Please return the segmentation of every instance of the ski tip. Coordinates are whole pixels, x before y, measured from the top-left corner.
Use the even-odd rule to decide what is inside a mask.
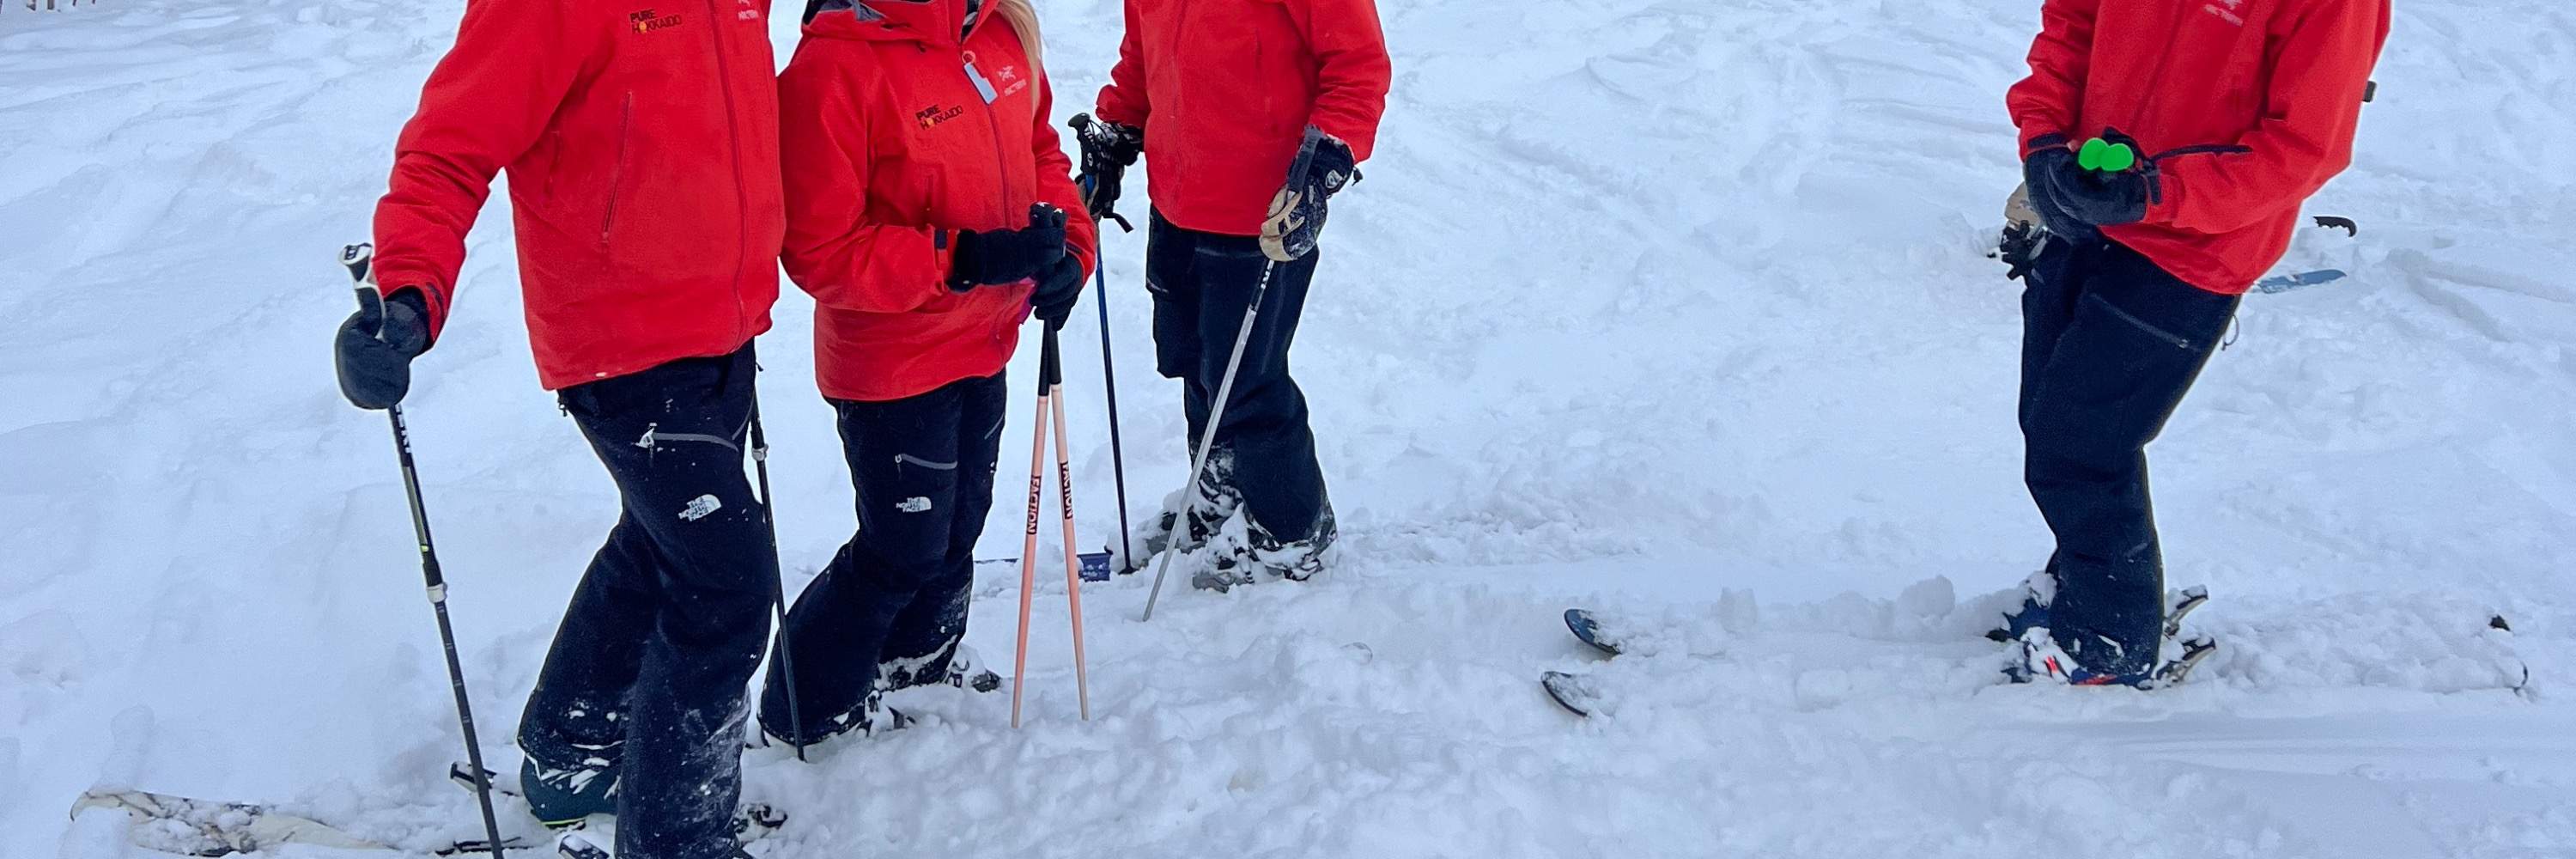
[[[1621,653],[1620,645],[1603,635],[1599,621],[1586,609],[1575,608],[1566,610],[1564,620],[1569,630],[1578,640],[1607,655],[1615,656]]]
[[[1541,675],[1540,682],[1543,689],[1553,701],[1566,711],[1578,717],[1590,718],[1598,707],[1599,695],[1592,687],[1588,679],[1582,676],[1558,671],[1548,671]]]

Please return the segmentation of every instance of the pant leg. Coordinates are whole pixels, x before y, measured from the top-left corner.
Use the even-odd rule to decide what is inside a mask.
[[[521,718],[517,742],[523,753],[545,770],[604,769],[613,774],[622,757],[627,696],[641,668],[644,647],[659,611],[659,565],[650,541],[630,511],[624,512],[582,577],[557,632]]]
[[[618,854],[625,859],[719,859],[736,848],[731,826],[738,801],[744,684],[761,657],[777,565],[764,514],[744,473],[743,454],[757,368],[748,345],[730,356],[684,360],[566,390],[563,401],[616,481],[630,522],[654,552],[660,598],[627,703],[625,754],[620,768]]]
[[[1198,233],[1174,226],[1157,212],[1151,217],[1148,236],[1147,285],[1153,301],[1153,328],[1158,374],[1181,382],[1188,444],[1194,454],[1204,431],[1213,389],[1198,371],[1208,344],[1201,339],[1201,303],[1195,263]],[[1230,335],[1218,348],[1231,348]]]
[[[910,605],[896,615],[880,658],[879,672],[891,689],[943,681],[966,627],[973,588],[974,552],[993,504],[1001,432],[1006,421],[1008,386],[1003,373],[991,377],[959,383],[958,481],[952,512],[948,545],[941,578],[924,587]]]
[[[2109,244],[2091,270],[2064,331],[2039,373],[2026,410],[2026,484],[2058,541],[2053,561],[2060,585],[2051,609],[2051,629],[2059,644],[2093,670],[2130,674],[2152,668],[2161,637],[2163,584],[2160,548],[2153,522],[2144,447],[2158,435],[2221,340],[2239,301],[2185,284],[2125,247]]]
[[[786,625],[797,664],[793,680],[804,725],[789,725],[784,668],[774,663],[762,699],[763,725],[773,734],[795,742],[810,742],[846,730],[878,682],[878,666],[895,621],[925,589],[949,576],[950,533],[962,466],[957,444],[962,390],[969,380],[906,399],[882,402],[834,401],[846,455],[857,491],[858,532],[795,601]]]
[[[1260,250],[1256,238],[1198,235],[1193,264],[1200,293],[1198,336],[1203,344],[1196,372],[1208,391],[1220,388],[1247,308],[1258,290],[1263,306],[1245,348],[1216,437],[1216,444],[1232,456],[1233,482],[1254,522],[1283,543],[1314,535],[1328,505],[1304,396],[1289,372],[1289,353],[1321,249],[1293,262],[1274,264]]]

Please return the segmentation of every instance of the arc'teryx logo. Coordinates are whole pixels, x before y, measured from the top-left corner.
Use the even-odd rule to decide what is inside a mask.
[[[917,124],[924,130],[930,129],[962,115],[965,109],[961,106],[940,107],[934,104],[916,112],[915,117]]]
[[[679,14],[666,15],[658,15],[655,9],[647,7],[630,13],[629,17],[631,29],[638,33],[647,33],[679,26],[682,22],[682,18]]]

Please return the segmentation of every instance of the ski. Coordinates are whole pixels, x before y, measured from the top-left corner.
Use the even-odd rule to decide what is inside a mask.
[[[1570,631],[1577,640],[1609,656],[1616,656],[1622,654],[1623,638],[1605,630],[1597,617],[1589,610],[1577,608],[1565,610],[1564,620]]]
[[[2201,637],[2180,642],[2183,652],[2176,658],[2158,667],[2156,674],[2156,688],[2177,685],[2186,681],[2193,670],[2205,659],[2216,652],[2217,644],[2212,638]]]
[[[1553,701],[1573,715],[1588,718],[1598,710],[1603,697],[1589,677],[1565,672],[1549,671],[1543,673],[1540,679],[1541,686]]]
[[[123,810],[133,822],[127,839],[139,848],[203,857],[215,857],[253,853],[289,845],[399,853],[419,852],[357,836],[339,827],[307,817],[282,812],[263,804],[207,800],[141,791],[92,791],[84,793],[70,810],[73,818],[91,809]],[[496,853],[488,839],[460,839],[427,852],[440,856]],[[522,850],[533,846],[515,836],[501,843],[500,850]]]
[[[788,818],[785,813],[766,803],[749,803],[738,812],[733,825],[733,832],[738,840],[749,841],[765,838],[775,833],[784,826]],[[476,781],[469,763],[452,762],[449,772],[450,781],[469,791],[475,789]],[[494,795],[524,801],[523,795],[516,787],[506,786],[499,781],[497,774],[485,770],[483,774]],[[578,831],[585,828],[587,821],[551,828],[558,832]]]
[[[2253,288],[2255,292],[2263,294],[2277,294],[2338,281],[2349,276],[2343,270],[2327,268],[2291,274],[2269,276],[2258,281]]]

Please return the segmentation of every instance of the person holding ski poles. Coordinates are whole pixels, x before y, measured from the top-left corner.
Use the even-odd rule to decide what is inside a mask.
[[[780,79],[788,223],[783,263],[791,279],[816,298],[815,350],[819,387],[834,408],[857,495],[859,530],[796,600],[785,626],[795,674],[773,662],[762,697],[761,726],[771,737],[802,747],[847,732],[875,730],[880,692],[964,674],[955,661],[967,617],[974,549],[990,508],[1005,406],[1005,367],[1018,342],[1018,325],[1032,313],[1052,328],[1064,325],[1089,274],[1095,238],[1049,118],[1053,99],[1043,71],[1039,27],[1026,0],[822,0],[804,26],[804,38]],[[791,683],[803,706],[791,715],[786,696]]]
[[[1285,0],[1217,5],[1126,0],[1121,52],[1082,139],[1089,206],[1104,218],[1112,211],[1126,166],[1145,154],[1155,196],[1148,238],[1147,269],[1159,374],[1182,381],[1184,410],[1194,457],[1251,299],[1268,276],[1267,290],[1199,481],[1170,497],[1139,540],[1150,552],[1191,551],[1223,537],[1213,568],[1194,580],[1217,590],[1266,578],[1308,579],[1321,570],[1337,532],[1302,392],[1289,373],[1288,354],[1319,256],[1312,248],[1330,195],[1358,176],[1355,164],[1369,157],[1391,79],[1391,66],[1373,0]],[[1304,188],[1281,188],[1281,179],[1310,124],[1325,134]],[[1239,511],[1242,528],[1223,527]]]
[[[2389,0],[2046,0],[2028,76],[2006,98],[2019,135],[2029,202],[2045,232],[2034,258],[2015,261],[2023,280],[2025,333],[2019,406],[2028,489],[2056,538],[2056,548],[2008,630],[2022,650],[2012,672],[2017,679],[2149,687],[2177,677],[2159,655],[2165,634],[2162,558],[2151,511],[2144,453],[2193,383],[2234,318],[2241,296],[2288,248],[2302,202],[2347,166],[2371,70],[2390,29]]]
[[[526,318],[539,375],[595,451],[619,491],[623,512],[581,579],[520,721],[521,783],[533,814],[551,826],[615,811],[618,854],[626,859],[718,859],[733,856],[745,685],[763,653],[778,571],[764,506],[744,476],[745,433],[754,416],[754,337],[769,329],[783,221],[766,0],[739,0],[721,16],[648,15],[623,5],[571,0],[530,5],[470,0],[453,48],[428,76],[417,112],[399,136],[389,188],[374,214],[375,278],[383,297],[341,327],[337,359],[344,393],[358,406],[382,410],[404,399],[412,361],[437,341],[456,298],[466,239],[497,173],[508,170]]]

